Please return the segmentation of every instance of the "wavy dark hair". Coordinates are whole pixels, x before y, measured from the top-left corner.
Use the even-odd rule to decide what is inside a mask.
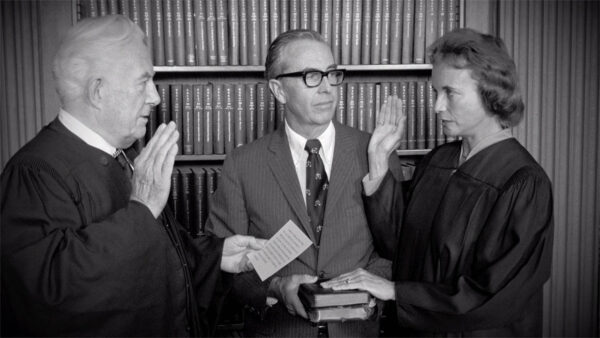
[[[433,65],[443,62],[459,69],[470,69],[472,76],[478,83],[478,88],[480,96],[488,112],[498,116],[504,129],[518,124],[523,116],[524,106],[519,87],[515,63],[509,55],[504,42],[498,37],[481,33],[469,28],[459,28],[448,33],[433,43],[428,49],[428,55]]]

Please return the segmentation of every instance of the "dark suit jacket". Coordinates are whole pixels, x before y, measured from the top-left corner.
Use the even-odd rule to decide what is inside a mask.
[[[263,238],[270,238],[289,220],[293,221],[315,242],[315,235],[311,227],[303,198],[303,189],[299,185],[284,127],[252,143],[236,149],[226,159],[214,201],[211,207],[207,229],[221,236],[234,234],[248,234]],[[346,126],[335,124],[336,133],[334,154],[330,178],[323,230],[319,247],[313,244],[300,256],[278,272],[278,276],[297,274],[317,275],[321,278],[330,278],[361,267],[383,276],[390,277],[390,262],[378,257],[374,250],[361,198],[363,177],[368,172],[367,149],[369,138],[368,134]],[[284,306],[278,305],[272,309],[269,317],[261,323],[249,323],[249,327],[255,325],[257,330],[249,334],[267,333],[279,336],[316,336],[317,329],[300,317],[293,317],[286,312]],[[254,271],[237,277],[234,288],[236,296],[256,308],[264,307],[269,280],[261,283]],[[333,336],[338,335],[377,334],[376,323],[370,322],[329,324],[329,333]]]
[[[70,132],[57,119],[46,127],[11,159],[1,176],[2,315],[2,335],[82,336],[179,336],[211,334],[206,314],[216,286],[220,284],[220,256],[223,240],[206,237],[192,241],[175,221],[168,227],[154,217],[146,206],[129,200],[131,185],[117,161],[105,153],[88,145]]]

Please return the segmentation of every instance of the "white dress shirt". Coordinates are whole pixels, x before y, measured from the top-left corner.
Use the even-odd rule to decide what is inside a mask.
[[[60,109],[58,116],[59,121],[70,131],[85,142],[85,143],[106,153],[114,157],[116,156],[118,151],[115,147],[111,145],[101,136],[85,125],[81,122],[75,117],[66,111],[62,109]]]
[[[287,135],[293,162],[300,185],[303,189],[303,198],[306,205],[306,195],[304,192],[306,189],[306,165],[308,154],[304,149],[307,139],[302,136],[291,129],[286,120],[285,123],[285,130]],[[317,138],[320,142],[322,146],[319,152],[325,168],[326,173],[329,179],[331,171],[335,142],[335,127],[331,121],[326,130],[319,136]]]

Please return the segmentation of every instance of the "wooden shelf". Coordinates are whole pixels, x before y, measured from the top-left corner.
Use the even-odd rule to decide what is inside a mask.
[[[213,161],[217,162],[220,161],[224,161],[227,155],[221,154],[214,154],[212,155],[176,155],[176,162],[188,162],[209,161]],[[397,150],[396,152],[398,156],[421,156],[426,154],[432,149],[414,149],[412,150]]]
[[[155,66],[153,70],[157,73],[241,73],[261,73],[265,71],[265,66]],[[339,65],[340,68],[353,72],[371,72],[394,71],[427,71],[432,69],[432,64],[396,64],[392,65],[388,64],[383,65]]]

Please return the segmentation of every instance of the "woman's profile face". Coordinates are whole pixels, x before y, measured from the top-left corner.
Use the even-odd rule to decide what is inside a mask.
[[[432,74],[432,83],[434,90],[437,95],[434,108],[443,124],[444,135],[456,137],[460,136],[464,138],[478,140],[488,135],[492,125],[496,126],[498,123],[495,117],[491,114],[487,112],[479,94],[477,81],[473,78],[469,69],[460,69],[453,66],[442,60],[434,64]]]

